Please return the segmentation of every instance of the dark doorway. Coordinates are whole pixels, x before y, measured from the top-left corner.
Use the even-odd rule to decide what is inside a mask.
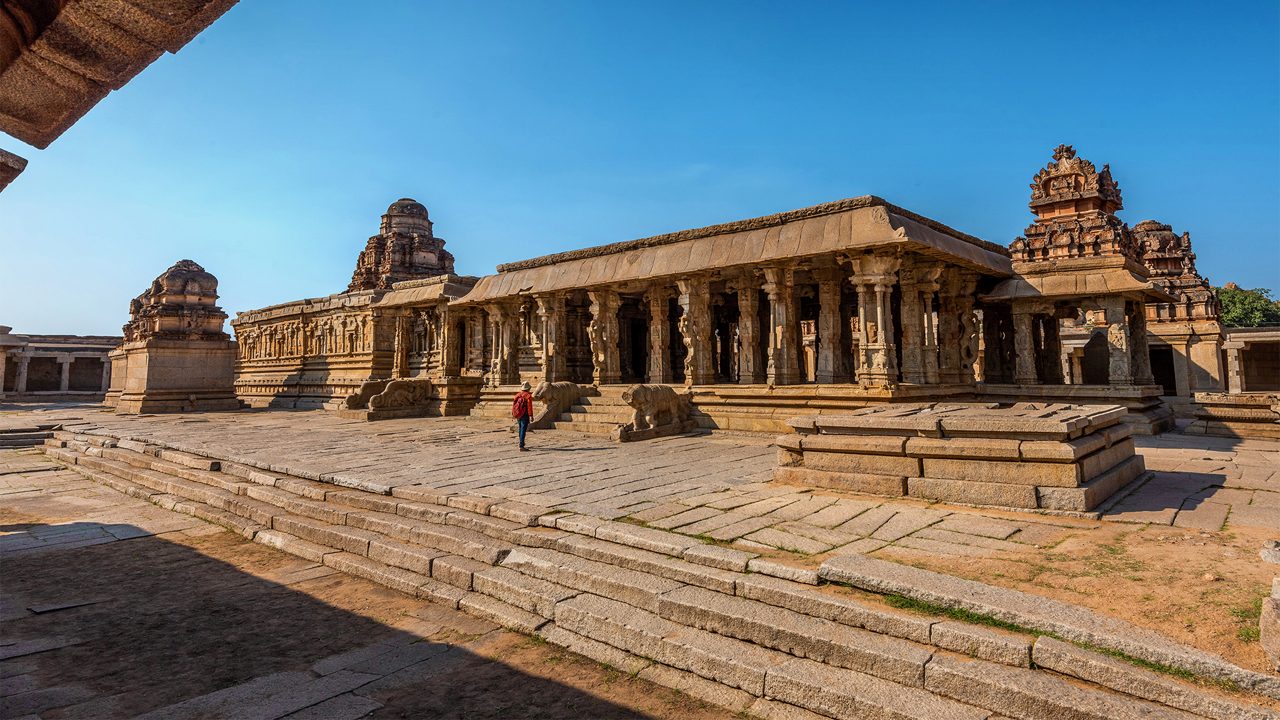
[[[1084,356],[1082,366],[1083,385],[1104,385],[1109,384],[1109,347],[1105,335],[1100,332],[1095,332],[1084,348]]]
[[[1178,394],[1177,389],[1173,349],[1168,346],[1151,346],[1149,350],[1150,364],[1155,383],[1162,386],[1162,395],[1173,396]]]
[[[629,344],[629,374],[624,375],[624,381],[629,382],[647,382],[648,372],[649,340],[649,324],[646,319],[633,317],[628,320]]]

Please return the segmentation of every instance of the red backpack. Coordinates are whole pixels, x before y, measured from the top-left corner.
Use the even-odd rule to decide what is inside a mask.
[[[527,393],[521,392],[516,395],[513,402],[512,411],[512,417],[517,419],[531,414],[531,410],[529,406],[529,397]]]

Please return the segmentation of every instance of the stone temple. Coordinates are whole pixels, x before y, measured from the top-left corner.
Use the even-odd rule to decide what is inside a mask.
[[[249,406],[359,408],[391,380],[420,380],[412,398],[421,414],[499,413],[519,382],[576,383],[602,395],[588,414],[561,418],[583,430],[617,427],[619,403],[608,401],[633,383],[664,384],[689,389],[693,424],[706,429],[780,431],[796,412],[832,412],[895,402],[954,401],[1121,403],[1136,433],[1157,433],[1171,426],[1174,407],[1184,407],[1194,392],[1223,391],[1231,357],[1208,282],[1196,273],[1189,237],[1151,220],[1131,228],[1116,215],[1123,207],[1120,188],[1106,165],[1100,169],[1063,145],[1031,181],[1032,223],[1009,247],[987,242],[869,195],[756,218],[508,263],[486,278],[458,276],[423,204],[406,198],[393,203],[361,253],[345,293],[239,313],[232,323],[237,335],[236,395]]]

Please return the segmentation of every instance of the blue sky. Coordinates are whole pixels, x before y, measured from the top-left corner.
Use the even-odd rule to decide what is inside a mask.
[[[31,160],[28,170],[0,196],[0,322],[28,333],[118,333],[131,299],[172,262],[191,257],[221,278],[222,304],[228,313],[345,290],[357,254],[391,201],[406,195],[425,203],[463,274],[488,274],[499,262],[776,212],[871,193],[985,239],[1007,244],[1028,224],[1028,181],[1061,141],[1099,165],[1109,163],[1124,193],[1129,224],[1154,217],[1192,235],[1201,271],[1214,282],[1280,288],[1280,5],[1272,0],[1238,3],[1141,3],[389,2],[347,3],[334,0],[245,0],[176,55],[165,55],[42,152],[1,136],[0,145]]]

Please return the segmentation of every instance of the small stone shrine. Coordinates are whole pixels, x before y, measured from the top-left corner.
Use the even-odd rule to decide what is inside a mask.
[[[892,496],[910,496],[930,500],[1009,508],[1088,512],[1145,472],[1143,458],[1135,453],[1131,427],[1121,422],[1127,411],[1123,407],[1032,403],[1019,403],[1007,408],[994,404],[940,403],[882,406],[847,414],[797,417],[788,422],[797,433],[778,437],[779,463],[774,479],[782,482]]]
[[[234,370],[237,344],[222,330],[227,314],[217,305],[217,279],[192,260],[181,260],[154,280],[149,289],[131,302],[129,323],[124,326],[124,343],[111,353],[111,386],[103,403],[121,413],[141,413],[234,410],[241,406],[234,393]]]

